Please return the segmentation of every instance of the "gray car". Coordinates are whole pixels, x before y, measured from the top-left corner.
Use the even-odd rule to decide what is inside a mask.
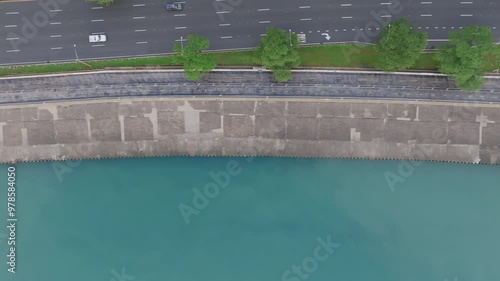
[[[169,11],[182,11],[183,9],[183,4],[181,3],[175,2],[173,3],[167,3],[165,6],[168,12]]]

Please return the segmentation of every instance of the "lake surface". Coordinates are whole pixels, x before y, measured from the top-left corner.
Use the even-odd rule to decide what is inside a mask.
[[[190,281],[205,280],[224,281],[321,280],[336,281],[500,281],[500,166],[489,166],[391,161],[320,160],[310,159],[263,158],[171,157],[70,162],[17,164],[16,187],[16,274],[9,273],[7,262],[9,230],[5,227],[0,228],[1,281]],[[0,220],[7,226],[7,165],[2,165],[1,172]]]

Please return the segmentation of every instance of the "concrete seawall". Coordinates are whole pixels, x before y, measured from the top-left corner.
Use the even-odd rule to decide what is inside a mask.
[[[500,164],[500,105],[439,103],[395,101],[283,98],[152,98],[119,99],[12,105],[0,107],[0,162],[83,159],[175,155],[216,155],[225,156],[248,155],[339,158],[395,159],[417,159],[466,163]]]

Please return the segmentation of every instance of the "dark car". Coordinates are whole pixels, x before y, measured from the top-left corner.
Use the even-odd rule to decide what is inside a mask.
[[[169,11],[182,11],[183,9],[183,4],[181,3],[177,3],[173,2],[175,3],[167,3],[165,6],[168,12]]]

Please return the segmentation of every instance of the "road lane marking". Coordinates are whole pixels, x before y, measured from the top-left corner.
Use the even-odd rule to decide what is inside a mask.
[[[50,25],[59,25],[62,23],[60,22],[51,22]]]
[[[61,35],[52,35],[49,37],[54,38],[58,38],[63,36]]]
[[[16,38],[12,37],[10,38],[6,38],[6,40],[17,40],[20,38],[14,37]]]
[[[432,2],[421,2],[421,4],[432,4]]]
[[[311,7],[312,6],[301,6],[298,8],[303,9],[307,9]]]
[[[431,14],[421,14],[421,17],[430,17],[433,15]]]
[[[460,2],[460,4],[473,4],[473,2]]]
[[[58,50],[62,49],[62,47],[52,47],[51,50]]]
[[[58,9],[54,10],[50,10],[50,12],[60,12],[63,10],[61,9]]]
[[[146,5],[144,4],[134,4],[133,7],[143,7]]]
[[[383,18],[392,17],[392,15],[382,15],[379,17]]]
[[[102,47],[106,45],[103,44],[100,44],[96,45],[92,45],[92,47]]]
[[[93,19],[95,20],[91,20],[91,22],[101,22],[105,20],[103,19]]]
[[[464,17],[471,17],[474,15],[470,14],[462,14],[459,16]]]
[[[219,14],[222,14],[229,13],[229,11],[219,11],[215,13]]]
[[[233,37],[231,36],[224,36],[219,38],[223,39],[230,39]]]
[[[232,24],[226,23],[224,24],[219,24],[219,26],[229,26]]]
[[[340,4],[341,7],[348,7],[352,6],[352,4]]]
[[[147,44],[149,42],[136,42],[136,44]]]
[[[148,31],[146,29],[143,29],[139,30],[135,30],[135,32],[143,32]]]
[[[350,16],[343,16],[342,19],[351,19],[354,17]]]
[[[312,19],[310,18],[302,18],[304,19],[300,19],[300,21],[309,21]]]
[[[16,26],[18,25],[7,25],[3,27],[7,28],[18,27]]]
[[[133,17],[134,21],[136,19],[145,19],[145,17],[143,16],[141,17]]]
[[[188,27],[175,27],[175,29],[186,29]]]
[[[264,9],[259,9],[256,11],[267,11],[271,10],[266,8]]]
[[[176,14],[173,16],[186,16],[186,14]]]
[[[259,21],[259,24],[265,24],[270,23],[270,21]]]
[[[21,50],[9,50],[5,51],[9,53],[10,52],[18,52]]]
[[[387,2],[382,2],[384,3],[380,3],[380,5],[390,5],[393,3]]]
[[[90,8],[95,10],[96,9],[103,9],[103,7],[94,7]]]
[[[19,12],[6,12],[7,15],[12,15],[19,14]]]

